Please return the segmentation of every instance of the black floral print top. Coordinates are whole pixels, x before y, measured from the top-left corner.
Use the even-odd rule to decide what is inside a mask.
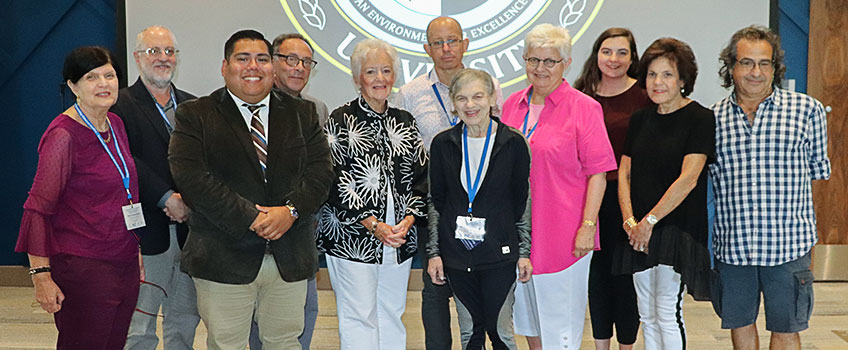
[[[406,111],[390,107],[382,114],[374,112],[361,96],[332,112],[325,128],[331,150],[333,167],[336,178],[330,189],[329,198],[319,211],[318,216],[317,244],[320,251],[331,256],[352,261],[375,264],[382,263],[382,242],[372,235],[359,221],[372,216],[384,221],[387,209],[392,209],[398,223],[407,215],[414,215],[418,224],[426,217],[427,170],[428,156],[414,118]],[[417,227],[413,224],[408,233],[405,244],[398,248],[398,264],[417,254]],[[395,208],[387,208],[387,194],[390,187]]]

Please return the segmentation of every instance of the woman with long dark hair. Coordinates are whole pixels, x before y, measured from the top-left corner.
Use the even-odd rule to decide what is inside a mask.
[[[598,215],[601,249],[593,254],[589,277],[589,308],[596,349],[609,350],[614,326],[620,350],[630,350],[636,339],[639,327],[639,318],[634,287],[631,274],[612,274],[615,252],[619,249],[632,249],[628,243],[628,237],[620,222],[621,216],[617,193],[618,183],[618,171],[611,171],[606,173],[607,185]],[[632,113],[652,104],[644,88],[636,84],[639,62],[635,39],[630,30],[623,28],[608,28],[594,42],[592,53],[585,63],[581,74],[575,84],[575,89],[582,91],[600,103],[603,110],[605,127],[617,161],[621,159],[622,149]]]

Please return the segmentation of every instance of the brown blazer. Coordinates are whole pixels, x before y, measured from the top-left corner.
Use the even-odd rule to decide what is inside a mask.
[[[207,96],[179,105],[176,114],[176,124],[170,140],[169,161],[173,177],[192,213],[189,220],[189,234],[182,253],[181,269],[191,276],[221,283],[244,284],[252,282],[257,275],[265,252],[266,241],[248,229],[259,212],[254,205],[281,206],[289,201],[298,209],[299,217],[280,240],[270,241],[270,247],[282,279],[290,282],[311,278],[318,269],[314,232],[315,224],[314,214],[327,197],[333,176],[328,140],[319,125],[314,105],[291,97],[283,93],[271,92],[268,132],[269,138],[266,174],[266,183],[246,124],[233,100],[224,87]]]

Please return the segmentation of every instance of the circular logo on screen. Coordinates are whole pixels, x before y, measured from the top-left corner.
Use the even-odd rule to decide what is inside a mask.
[[[368,38],[378,38],[386,41],[397,48],[401,57],[401,71],[397,77],[399,86],[430,70],[433,64],[423,49],[426,40],[426,27],[431,20],[440,16],[449,16],[455,19],[463,26],[463,36],[469,39],[469,47],[463,59],[465,66],[485,70],[497,78],[504,88],[525,79],[522,58],[524,47],[523,38],[528,30],[538,23],[550,23],[568,28],[575,43],[590,25],[602,6],[603,0],[382,0],[280,0],[286,15],[298,31],[312,42],[316,52],[339,70],[350,75],[349,56],[356,42]]]

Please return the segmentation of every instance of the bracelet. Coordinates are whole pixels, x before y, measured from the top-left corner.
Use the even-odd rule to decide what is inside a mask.
[[[586,220],[585,218],[582,222],[582,224],[586,225],[590,227],[594,227],[596,226],[596,222],[591,220]]]
[[[634,217],[632,215],[631,217],[624,221],[623,225],[627,225],[630,228],[632,228],[637,225],[637,222],[636,222]]]
[[[370,229],[369,230],[372,234],[377,231],[376,230],[380,220],[376,219],[372,222]]]
[[[34,267],[29,269],[29,274],[32,276],[36,274],[45,272],[49,272],[51,271],[51,267],[49,266],[41,266],[39,267]]]

